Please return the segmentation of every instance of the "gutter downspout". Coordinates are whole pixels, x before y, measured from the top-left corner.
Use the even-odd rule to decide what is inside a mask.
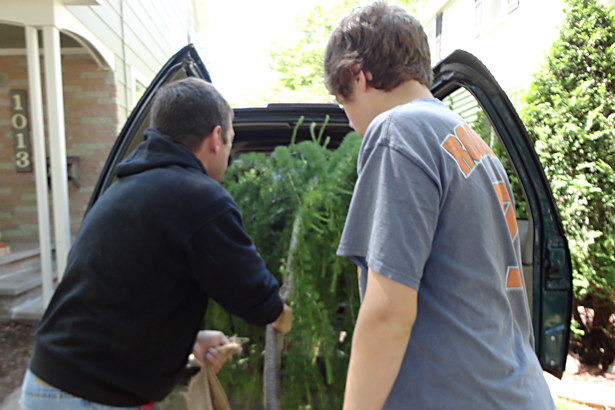
[[[27,61],[31,123],[31,130],[32,134],[37,204],[39,239],[43,295],[44,308],[49,304],[53,291],[52,263],[48,195],[47,176],[46,153],[44,134],[43,109],[38,32],[37,28],[30,26],[25,26],[25,31],[27,54]]]
[[[45,76],[47,103],[47,111],[51,167],[54,228],[56,248],[56,256],[59,280],[63,276],[66,265],[66,261],[71,239],[69,212],[66,147],[63,95],[60,41],[60,34],[58,28],[54,26],[44,26],[43,31],[45,62]]]
[[[125,101],[124,114],[126,119],[129,115],[130,110],[135,106],[129,107],[128,105],[133,98],[134,100],[134,95],[132,92],[132,82],[129,83],[128,70],[130,69],[132,77],[132,67],[129,68],[126,61],[126,50],[125,27],[124,6],[125,0],[120,0],[120,8],[121,30],[122,52],[122,60],[124,76],[124,87]],[[134,101],[135,104],[138,101]],[[129,92],[129,87],[131,88]]]

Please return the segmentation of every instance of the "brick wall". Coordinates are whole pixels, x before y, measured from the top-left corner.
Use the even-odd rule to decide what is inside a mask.
[[[101,71],[92,58],[85,54],[81,55],[62,55],[66,140],[67,156],[78,157],[78,180],[68,182],[69,192],[71,228],[73,237],[78,229],[90,196],[109,152],[120,129],[117,97],[118,91],[114,71]],[[10,89],[28,89],[26,56],[0,56],[0,231],[3,242],[38,242],[37,214],[34,173],[17,173],[14,166],[13,137],[10,119],[11,112]],[[43,76],[43,94],[45,93]],[[53,217],[51,208],[49,217]],[[48,144],[46,155],[49,156]],[[44,64],[41,58],[41,69]],[[49,202],[51,207],[51,194]]]

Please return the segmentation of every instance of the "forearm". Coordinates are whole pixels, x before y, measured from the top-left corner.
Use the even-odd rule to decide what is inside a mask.
[[[379,321],[375,316],[359,315],[354,334],[344,402],[344,410],[378,410],[382,408],[388,396],[399,371],[405,352],[411,332],[411,327],[401,325],[394,321]]]
[[[381,410],[398,375],[416,317],[418,292],[379,274],[370,268],[368,272],[368,285],[355,327],[343,410]]]

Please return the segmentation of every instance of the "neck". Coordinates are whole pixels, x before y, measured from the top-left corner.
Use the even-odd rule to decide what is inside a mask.
[[[380,112],[385,112],[397,106],[408,103],[420,98],[434,98],[428,88],[424,85],[414,80],[409,80],[389,91],[375,90],[377,92],[375,96]]]

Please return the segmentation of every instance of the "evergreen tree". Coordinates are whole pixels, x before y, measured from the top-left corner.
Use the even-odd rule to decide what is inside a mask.
[[[560,37],[553,45],[540,72],[536,74],[528,95],[523,115],[559,207],[568,237],[574,267],[575,325],[571,349],[580,356],[582,363],[604,371],[615,357],[615,323],[608,318],[615,312],[615,20],[612,12],[596,0],[567,0],[566,17],[560,29]]]
[[[339,242],[356,177],[356,161],[361,139],[357,133],[349,133],[336,151],[327,150],[328,139],[322,128],[318,133],[313,123],[310,129],[313,140],[276,148],[271,154],[253,153],[242,155],[226,173],[223,184],[235,199],[241,210],[246,231],[251,237],[270,270],[282,285],[291,270],[293,286],[288,301],[295,317],[292,330],[284,338],[286,346],[282,355],[282,409],[341,409],[348,364],[351,338],[359,305],[356,266],[347,259],[334,255]],[[263,400],[263,374],[264,329],[236,320],[236,330],[239,336],[250,338],[249,346],[244,346],[244,358],[229,362],[219,376],[236,409],[253,409]],[[207,327],[229,331],[229,316],[213,302],[205,320]],[[289,259],[293,226],[298,218],[301,222],[296,244]]]

